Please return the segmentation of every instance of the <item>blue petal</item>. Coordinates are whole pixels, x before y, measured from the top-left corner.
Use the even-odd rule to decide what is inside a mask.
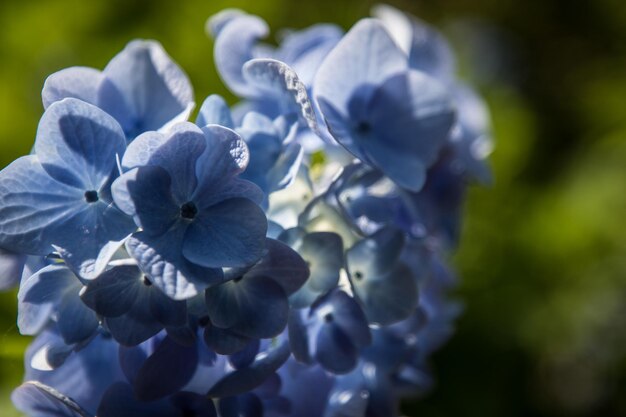
[[[141,273],[136,266],[123,265],[114,267],[106,271],[94,280],[88,283],[86,287],[81,291],[80,296],[84,303],[99,314],[108,317],[114,317],[119,316],[129,311],[137,298],[139,293]]]
[[[313,131],[317,131],[317,126],[316,117],[311,103],[308,97],[306,86],[298,77],[294,70],[284,63],[273,59],[254,59],[245,63],[242,70],[244,78],[250,86],[254,86],[261,92],[275,97],[279,100],[284,113],[294,112],[299,114],[309,128]]]
[[[269,351],[258,354],[253,363],[248,367],[242,368],[229,373],[211,388],[207,395],[211,397],[226,397],[236,395],[253,389],[260,385],[278,369],[283,365],[290,355],[289,347],[287,342],[283,342],[278,346],[270,349]]]
[[[288,321],[288,335],[290,347],[294,357],[297,361],[309,364],[311,362],[311,358],[309,350],[309,342],[306,325],[305,326],[303,315],[305,311],[291,308]]]
[[[82,415],[73,410],[79,407],[74,400],[66,397],[61,393],[49,387],[45,388],[41,383],[34,381],[27,381],[14,390],[11,396],[11,400],[17,409],[31,416],[42,417],[77,417]],[[50,392],[56,392],[58,395],[51,395]],[[82,416],[90,416],[86,412]]]
[[[0,244],[5,248],[22,253],[44,255],[53,251],[52,244],[59,243],[59,239],[68,234],[75,234],[75,231],[67,230],[66,222],[74,217],[76,213],[86,206],[82,191],[59,182],[50,177],[40,164],[36,156],[26,156],[18,159],[0,172]]]
[[[211,124],[219,125],[234,129],[234,123],[232,119],[230,110],[227,104],[221,96],[214,94],[207,97],[203,103],[200,109],[196,120],[196,124],[201,127]]]
[[[103,72],[119,90],[122,94],[133,117],[124,128],[128,135],[133,137],[140,133],[151,130],[158,130],[173,122],[186,120],[193,107],[193,93],[191,85],[186,75],[171,59],[158,42],[137,40],[129,43],[122,52],[115,56],[106,67]]]
[[[210,324],[205,329],[203,335],[204,341],[207,346],[218,354],[225,355],[233,354],[243,349],[251,343],[250,338],[240,335],[225,329],[221,329]]]
[[[405,245],[405,238],[403,233],[399,230],[392,227],[385,227],[368,238],[364,239],[357,243],[348,250],[346,254],[346,258],[348,269],[354,281],[365,279],[375,279],[388,273],[398,260]]]
[[[78,295],[78,288],[75,291],[67,292],[62,299],[58,308],[58,314],[57,321],[59,330],[64,339],[67,344],[72,344],[84,341],[94,334],[99,324],[96,314],[84,304]]]
[[[348,336],[336,325],[329,324],[322,326],[317,336],[315,359],[326,369],[338,374],[346,373],[353,369],[356,365],[358,361],[358,351]]]
[[[147,340],[157,334],[163,329],[163,325],[157,322],[152,315],[148,303],[140,302],[134,304],[132,308],[122,316],[116,317],[105,317],[104,322],[114,339],[123,346],[135,346]]]
[[[304,153],[301,145],[296,143],[289,143],[284,149],[280,156],[271,169],[267,174],[267,181],[271,192],[286,188],[294,182],[300,167]]]
[[[392,75],[404,71],[408,68],[407,58],[392,40],[380,22],[372,19],[363,19],[354,26],[328,55],[319,68],[314,83],[314,92],[316,99],[323,98],[327,100],[343,113],[347,110],[348,103],[354,91],[358,88],[365,85],[377,85]]]
[[[423,184],[425,177],[425,170],[434,163],[449,134],[455,115],[452,101],[446,89],[439,82],[417,71],[411,71],[388,78],[373,94],[367,108],[367,119],[371,124],[374,131],[375,138],[362,139],[358,134],[354,137],[374,164],[400,185],[413,191],[418,191]]]
[[[198,185],[195,195],[205,199],[207,204],[216,197],[214,190],[221,188],[221,185],[237,175],[243,172],[247,166],[249,161],[249,154],[247,146],[243,139],[235,132],[225,127],[214,125],[210,125],[202,128],[206,141],[206,151],[199,159],[195,168],[198,181]]]
[[[335,291],[323,302],[329,304],[331,308],[329,311],[332,316],[331,324],[337,326],[350,337],[355,346],[362,347],[369,345],[371,342],[371,333],[364,314],[361,308],[355,300],[342,291]],[[315,311],[317,315],[322,315],[325,320],[326,309],[318,307]]]
[[[206,208],[202,208],[198,215],[190,225],[185,236],[182,250],[185,257],[192,262],[208,267],[237,267],[249,265],[258,260],[263,253],[267,228],[267,221],[264,213],[258,205],[245,198],[232,198]]]
[[[124,382],[117,382],[110,386],[103,396],[97,411],[97,417],[171,417],[178,415],[176,408],[168,401],[141,402],[136,399],[131,386]]]
[[[206,293],[207,306],[211,320],[216,326],[227,328],[241,335],[253,338],[269,338],[278,335],[285,327],[287,323],[289,308],[286,295],[281,286],[271,279],[262,276],[251,278],[244,277],[240,280],[233,280],[220,285],[209,288]]]
[[[331,232],[316,232],[305,235],[298,250],[308,264],[311,272],[310,278],[305,285],[313,291],[323,294],[336,286],[339,279],[339,274],[340,270],[343,266],[343,243],[340,236]]]
[[[339,42],[343,35],[343,31],[338,26],[327,24],[317,24],[308,28],[298,31],[290,33],[284,37],[277,52],[279,59],[289,64],[296,72],[304,83],[309,87],[311,86],[316,73],[323,60],[333,47]]]
[[[26,261],[26,255],[20,254],[5,250],[0,248],[0,291],[11,289],[19,284]]]
[[[206,31],[210,36],[217,37],[221,31],[226,25],[228,23],[235,18],[245,14],[242,10],[234,8],[228,8],[220,11],[208,19],[205,27]]]
[[[112,186],[112,192],[115,203],[123,212],[132,217],[137,225],[150,235],[159,235],[165,233],[179,219],[180,213],[179,205],[174,200],[172,194],[172,180],[166,170],[158,166],[146,166],[135,168],[116,179]]]
[[[249,15],[241,15],[233,18],[220,30],[215,42],[214,49],[214,56],[215,64],[222,79],[227,86],[236,94],[243,97],[256,97],[260,95],[256,88],[248,84],[243,75],[242,70],[244,63],[253,58],[253,49],[258,39],[267,36],[269,29],[266,23],[258,17]]]
[[[85,191],[92,190],[99,191],[105,186],[116,167],[116,156],[123,156],[126,146],[125,136],[118,123],[109,115],[95,106],[73,98],[69,98],[52,104],[43,115],[39,124],[34,148],[41,164],[48,174],[58,181]]]
[[[62,300],[66,292],[74,290],[78,292],[81,286],[79,280],[66,267],[59,265],[49,265],[42,269],[25,280],[22,284],[18,293],[18,326],[22,334],[31,335],[39,333],[43,328],[50,318],[51,312]]]
[[[91,104],[97,105],[98,101],[99,89],[105,78],[101,71],[92,68],[84,67],[70,67],[54,73],[47,77],[42,90],[42,98],[43,104],[46,109],[53,103],[62,99],[71,97],[76,98]]]
[[[198,126],[184,121],[175,125],[169,130],[167,135],[152,132],[148,132],[136,138],[127,150],[122,163],[124,167],[129,168],[146,165],[155,165],[164,168],[170,175],[172,182],[171,193],[181,205],[189,200],[197,185],[196,174],[196,162],[205,150],[207,144],[205,136]]]
[[[238,369],[242,368],[247,367],[251,365],[259,351],[260,345],[260,341],[257,339],[252,339],[246,346],[246,347],[231,355],[228,357],[229,362],[234,368]]]
[[[53,371],[43,371],[34,369],[30,367],[34,355],[47,345],[55,345],[63,342],[59,335],[47,330],[35,339],[27,351],[25,360],[26,364],[25,380],[36,380],[54,388],[60,392],[72,398],[93,416],[106,388],[115,381],[124,378],[118,362],[118,351],[119,345],[109,337],[97,336],[81,349],[71,354],[61,366]]]
[[[198,360],[198,355],[196,346],[187,347],[178,344],[167,336],[159,345],[153,354],[148,357],[139,371],[134,382],[134,391],[137,397],[141,401],[153,401],[164,397],[173,394],[185,386],[192,377],[196,368]]]
[[[263,276],[273,279],[280,285],[287,295],[290,295],[299,289],[305,282],[309,274],[307,265],[302,257],[295,251],[288,246],[279,241],[272,239],[266,239],[266,244],[267,252],[255,266],[244,275],[246,279]]]
[[[91,204],[74,218],[71,223],[66,223],[65,227],[75,229],[81,228],[81,234],[70,232],[69,236],[60,235],[58,241],[53,246],[71,270],[83,279],[90,280],[98,276],[106,267],[115,254],[124,243],[125,238],[137,228],[131,219],[113,205],[100,201]]]
[[[184,225],[174,225],[167,234],[159,236],[151,236],[143,232],[136,233],[127,241],[127,248],[131,256],[136,259],[141,270],[149,277],[152,282],[168,296],[175,300],[179,300],[191,298],[210,285],[222,280],[222,273],[219,269],[206,268],[193,264],[184,258],[180,250],[183,245],[183,236],[186,230]]]

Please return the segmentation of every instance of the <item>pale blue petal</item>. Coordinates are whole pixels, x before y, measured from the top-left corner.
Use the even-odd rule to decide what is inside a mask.
[[[396,45],[380,22],[372,19],[364,19],[355,24],[351,29],[328,55],[319,68],[314,83],[314,94],[316,99],[323,98],[329,101],[341,112],[345,112],[354,90],[365,85],[377,85],[394,74],[405,71],[408,67],[407,57]]]
[[[18,317],[17,324],[21,333],[27,335],[33,335],[38,333],[43,329],[50,319],[53,310],[60,301],[67,290],[75,285],[80,285],[79,281],[68,269],[63,266],[57,265],[50,265],[45,267],[22,282],[18,294]]]
[[[410,71],[387,79],[373,94],[367,107],[367,122],[371,124],[374,138],[361,135],[353,135],[355,139],[373,163],[401,186],[417,192],[423,184],[423,171],[435,162],[440,150],[446,142],[455,118],[455,110],[447,90],[437,81],[417,71]]]
[[[221,96],[214,94],[207,97],[203,103],[200,109],[196,120],[196,124],[201,127],[203,127],[209,124],[215,124],[234,129],[234,123],[232,119],[230,110],[227,104]]]
[[[305,84],[299,78],[295,71],[286,64],[280,61],[264,58],[250,60],[243,65],[243,76],[250,86],[254,86],[261,92],[267,95],[272,95],[279,101],[284,113],[294,112],[298,114],[309,128],[313,131],[317,131],[317,126],[316,117],[311,102],[310,102]]]
[[[105,68],[103,72],[119,90],[122,94],[133,117],[130,124],[124,127],[128,135],[133,137],[140,133],[150,130],[157,130],[178,118],[186,120],[193,106],[193,91],[187,76],[167,54],[159,42],[136,40],[129,43],[124,50],[114,57]]]
[[[269,29],[266,23],[258,17],[249,15],[241,15],[233,18],[220,30],[214,45],[214,56],[215,64],[223,81],[233,92],[239,96],[247,98],[260,96],[259,92],[255,87],[248,84],[243,75],[242,70],[244,64],[253,58],[253,49],[258,40],[267,36]]]
[[[308,28],[288,34],[282,41],[278,50],[277,55],[281,61],[288,63],[296,72],[307,87],[311,86],[316,73],[323,60],[333,47],[339,42],[343,35],[343,31],[338,26],[329,24],[317,24]]]
[[[246,14],[242,10],[234,8],[228,8],[222,10],[209,18],[206,23],[206,29],[207,33],[214,38],[218,36],[220,32],[225,26],[228,23],[235,18]]]
[[[47,77],[42,90],[42,98],[43,104],[46,109],[53,103],[62,99],[71,97],[76,98],[91,104],[97,105],[100,85],[106,78],[101,71],[87,67],[70,67],[54,73]]]
[[[92,190],[99,191],[104,187],[116,168],[116,157],[123,155],[126,145],[124,133],[116,120],[99,108],[74,98],[69,98],[52,104],[46,111],[40,121],[34,148],[40,162],[49,175],[58,181],[68,185],[80,188],[84,191]]]

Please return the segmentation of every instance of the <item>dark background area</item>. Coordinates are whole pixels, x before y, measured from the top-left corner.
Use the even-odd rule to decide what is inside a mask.
[[[460,286],[455,295],[466,307],[451,341],[433,357],[432,365],[438,385],[427,397],[404,405],[408,416],[626,416],[626,162],[626,3],[622,0],[567,1],[549,0],[471,0],[394,1],[390,3],[437,26],[450,38],[458,54],[460,75],[484,95],[492,110],[496,147],[491,159],[496,182],[490,187],[473,187],[469,193],[461,244],[450,260],[459,274]],[[306,1],[280,0],[218,1],[12,1],[2,0],[0,10],[0,167],[30,150],[42,110],[40,92],[46,75],[73,64],[102,68],[132,38],[156,38],[190,76],[199,103],[212,92],[234,99],[221,83],[212,63],[212,42],[204,33],[205,19],[225,7],[237,7],[265,18],[275,33],[282,28],[302,28],[318,22],[334,22],[347,29],[360,18],[367,16],[374,2],[328,0]],[[21,355],[29,339],[17,335],[15,323],[15,292],[0,294],[0,415],[16,416],[7,396],[21,379]]]

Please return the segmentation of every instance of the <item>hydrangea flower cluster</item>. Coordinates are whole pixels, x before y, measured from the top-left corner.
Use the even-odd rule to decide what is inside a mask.
[[[18,159],[0,172],[0,263],[3,289],[19,284],[18,327],[24,335],[37,335],[27,352],[25,382],[12,393],[15,407],[32,417],[246,416],[285,417],[398,416],[400,399],[425,391],[432,385],[427,357],[450,336],[459,307],[447,295],[455,280],[444,260],[457,243],[461,207],[467,183],[490,181],[485,159],[492,144],[486,107],[472,91],[457,80],[451,51],[444,38],[432,27],[391,7],[379,6],[372,17],[358,22],[346,33],[330,24],[287,33],[276,47],[263,43],[269,28],[261,18],[229,9],[209,19],[206,29],[215,40],[215,62],[225,84],[243,100],[231,109],[220,96],[211,95],[202,103],[194,123],[188,121],[195,104],[189,79],[156,41],[132,41],[102,71],[78,66],[62,70],[47,78],[42,92],[44,108],[32,153]]]

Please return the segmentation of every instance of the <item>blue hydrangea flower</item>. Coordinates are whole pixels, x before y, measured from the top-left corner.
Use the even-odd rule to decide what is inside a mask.
[[[120,124],[129,140],[146,131],[165,129],[177,122],[186,121],[194,106],[193,91],[187,76],[171,59],[158,42],[152,41],[135,40],[131,42],[117,55],[108,64],[103,71],[85,67],[73,67],[64,69],[49,76],[45,83],[42,93],[43,104],[46,109],[53,103],[69,97],[76,98],[97,106],[113,116]]]
[[[321,299],[310,308],[293,312],[290,318],[289,327],[289,336],[291,348],[296,359],[308,363],[313,360],[321,365],[325,369],[337,374],[341,374],[351,371],[358,363],[360,349],[371,343],[371,335],[365,315],[357,302],[343,291],[336,290]]]
[[[254,263],[263,254],[267,224],[264,213],[258,205],[263,195],[256,186],[237,177],[247,166],[249,155],[244,141],[233,130],[213,125],[201,129],[190,123],[182,123],[175,126],[167,135],[151,132],[140,136],[130,145],[122,161],[122,166],[128,171],[118,178],[112,186],[114,200],[121,210],[132,217],[140,230],[127,241],[127,250],[150,280],[172,299],[186,299],[192,297],[210,285],[222,280],[222,267],[242,267]]]
[[[325,59],[317,73],[314,83],[314,94],[333,137],[349,151],[364,162],[381,170],[400,186],[417,192],[425,182],[427,168],[434,163],[449,134],[455,115],[451,98],[444,86],[424,73],[409,68],[407,57],[396,45],[380,22],[370,19],[365,19],[356,24]]]
[[[76,99],[65,99],[50,106],[41,119],[34,147],[34,155],[21,157],[0,172],[0,246],[16,252],[35,255],[46,255],[56,250],[61,252],[66,262],[85,278],[92,278],[105,268],[108,259],[118,247],[120,241],[135,229],[131,219],[113,205],[110,193],[110,184],[117,175],[116,159],[124,154],[126,146],[125,137],[118,123],[110,116],[96,107]]]
[[[187,309],[185,301],[175,301],[166,296],[160,289],[155,287],[136,265],[117,265],[104,272],[94,280],[89,282],[80,293],[80,297],[85,304],[102,318],[106,327],[111,333],[114,339],[122,345],[128,346],[136,345],[159,333],[163,328],[187,325]]]
[[[251,339],[268,338],[274,337],[281,333],[286,326],[289,314],[289,306],[288,297],[298,290],[308,278],[309,271],[303,259],[294,251],[286,245],[276,240],[268,239],[266,244],[267,252],[254,266],[246,270],[237,270],[229,271],[229,281],[209,288],[206,292],[206,303],[210,324],[205,330],[204,336],[208,346],[219,353],[234,353],[249,344]]]

